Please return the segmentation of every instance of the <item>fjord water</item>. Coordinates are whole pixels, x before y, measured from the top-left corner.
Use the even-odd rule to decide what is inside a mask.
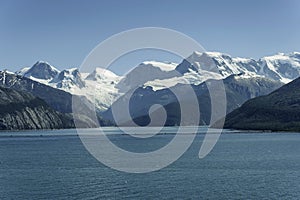
[[[87,152],[76,134],[76,130],[59,130],[55,131],[20,132],[16,133],[11,132],[1,133],[0,138],[0,199],[133,199],[247,199],[300,199],[300,133],[234,133],[227,131],[221,135],[220,139],[211,153],[203,159],[198,159],[198,154],[204,135],[199,133],[189,150],[178,160],[169,166],[161,170],[145,174],[131,174],[113,170],[100,163]],[[166,144],[173,138],[173,134],[166,134],[158,135],[152,138],[138,140],[123,134],[117,129],[111,128],[107,129],[111,140],[118,145],[136,152],[142,152],[160,147]],[[175,128],[168,128],[164,131],[170,133],[175,132]]]

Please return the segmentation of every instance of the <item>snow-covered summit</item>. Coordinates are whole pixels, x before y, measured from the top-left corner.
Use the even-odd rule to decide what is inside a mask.
[[[234,74],[244,74],[247,76],[259,76],[269,78],[276,81],[280,81],[284,83],[287,83],[291,81],[300,76],[300,56],[299,52],[290,53],[290,54],[279,53],[275,55],[269,56],[264,57],[258,60],[255,60],[251,58],[242,58],[238,57],[234,58],[227,54],[216,52],[195,52],[175,68],[183,74],[192,71],[196,71],[205,70],[213,72],[220,73],[224,78]]]
[[[86,80],[94,80],[94,81],[98,80],[102,80],[111,79],[109,80],[118,79],[116,78],[120,77],[111,71],[107,69],[101,68],[97,67],[99,68],[95,68],[95,70],[86,77]]]
[[[65,69],[61,71],[54,67],[48,63],[43,61],[40,61],[35,63],[32,67],[28,68],[28,67],[22,69],[16,72],[16,74],[24,76],[41,83],[55,88],[63,90],[72,94],[79,95],[83,95],[87,97],[90,101],[95,102],[96,106],[101,110],[104,110],[108,108],[112,102],[118,95],[118,89],[115,88],[115,85],[120,81],[121,77],[108,70],[100,68],[96,68],[94,71],[89,74],[81,74],[77,68]]]
[[[178,64],[177,63],[167,62],[150,61],[149,61],[145,61],[140,64],[142,65],[150,66],[158,68],[163,71],[170,71],[175,70],[175,69]]]
[[[78,69],[76,68],[70,68],[72,69],[67,69],[62,71],[54,78],[48,83],[52,84],[56,84],[56,87],[59,88],[71,89],[75,87],[82,88],[86,85],[85,84],[84,80],[82,80],[81,75]]]
[[[219,73],[223,76],[226,77],[233,74],[237,74],[244,73],[248,70],[243,67],[242,67],[236,63],[234,59],[229,55],[224,53],[216,52],[205,52],[201,53],[197,52],[194,52],[191,56],[186,59],[189,63],[198,69]],[[243,63],[247,60],[242,60]]]
[[[258,63],[260,68],[258,73],[260,74],[268,77],[275,80],[279,80],[285,83],[287,83],[291,81],[300,76],[300,58],[299,54],[296,52],[294,53],[287,54],[281,53],[279,53],[275,55],[269,56],[264,57],[258,60]]]
[[[175,70],[177,64],[173,63],[169,63],[154,61],[145,61],[137,66],[125,75],[116,86],[121,92],[124,92],[144,85],[145,83],[149,81],[153,81],[157,79],[159,79],[159,80],[172,78],[178,74]]]

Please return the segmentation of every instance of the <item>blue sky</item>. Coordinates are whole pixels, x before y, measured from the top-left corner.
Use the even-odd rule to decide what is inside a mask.
[[[195,0],[180,1],[172,0],[123,0],[101,0],[97,1],[87,0],[0,0],[0,67],[15,70],[25,66],[31,66],[38,60],[45,60],[59,68],[78,67],[89,52],[100,42],[112,35],[129,29],[141,27],[161,27],[170,28],[184,33],[198,41],[206,50],[224,52],[234,56],[258,58],[262,56],[269,55],[279,52],[285,52],[300,51],[300,1],[294,0],[253,0],[249,1],[243,0],[209,0],[205,1]]]

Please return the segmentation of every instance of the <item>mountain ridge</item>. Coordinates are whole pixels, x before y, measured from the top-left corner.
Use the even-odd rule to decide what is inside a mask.
[[[72,112],[72,104],[71,100],[72,95],[82,99],[87,110],[91,109],[95,105],[96,109],[100,116],[104,116],[104,120],[112,120],[107,113],[114,104],[126,96],[126,94],[136,90],[132,98],[133,106],[129,107],[133,118],[140,118],[148,115],[149,109],[153,103],[161,104],[169,109],[175,109],[171,111],[173,118],[169,120],[170,124],[177,124],[179,117],[176,107],[178,104],[177,100],[169,95],[168,89],[173,87],[180,89],[180,85],[191,84],[196,94],[198,100],[202,99],[200,103],[206,114],[201,113],[203,117],[201,123],[205,124],[209,124],[209,93],[205,85],[212,81],[223,81],[227,95],[227,108],[229,112],[243,104],[247,100],[258,96],[267,94],[278,88],[284,83],[292,80],[300,75],[300,57],[297,52],[288,54],[277,54],[272,56],[264,57],[258,60],[246,58],[234,58],[227,54],[218,52],[194,52],[178,64],[154,61],[147,61],[143,62],[124,76],[119,76],[107,69],[97,68],[89,74],[81,74],[77,68],[67,69],[60,71],[48,63],[43,61],[37,62],[30,68],[23,69],[18,72],[22,76],[9,75],[11,80],[5,80],[4,76],[0,77],[6,86],[18,89],[18,87],[42,98],[58,111],[67,112]],[[64,101],[60,102],[57,94],[63,95]],[[53,95],[47,94],[53,90]],[[17,83],[10,83],[18,79]],[[63,108],[68,108],[68,110],[60,110]]]
[[[17,91],[12,89],[0,87],[0,93],[1,97],[0,102],[0,130],[8,130],[41,129],[55,129],[70,128],[74,128],[74,124],[71,116],[57,112],[50,108],[43,100],[23,91]]]
[[[244,74],[244,77],[263,77],[284,83],[289,82],[300,76],[300,54],[297,52],[286,54],[279,53],[272,56],[266,56],[256,60],[251,58],[247,58],[233,57],[228,54],[219,52],[194,52],[179,64],[154,61],[145,61],[132,70],[124,76],[119,76],[106,69],[99,68],[90,73],[85,76],[81,75],[78,69],[67,69],[60,71],[48,63],[43,61],[36,62],[31,68],[21,70],[18,72],[33,80],[73,94],[86,96],[89,100],[95,103],[96,107],[102,111],[107,110],[115,100],[130,90],[139,87],[145,87],[149,86],[156,90],[167,88],[174,86],[178,83],[187,84],[198,85],[209,79],[213,79],[220,80],[234,74]],[[52,76],[47,80],[49,72],[44,72],[39,76],[32,76],[29,70],[35,69],[40,66],[42,71],[46,68],[57,74],[54,77]],[[44,79],[36,78],[44,76]]]

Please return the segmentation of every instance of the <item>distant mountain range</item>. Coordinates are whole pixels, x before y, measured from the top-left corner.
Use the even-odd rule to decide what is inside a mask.
[[[115,74],[107,69],[97,68],[93,71],[89,73],[80,73],[77,68],[67,69],[61,71],[48,63],[43,61],[39,61],[29,68],[24,68],[14,73],[5,71],[0,73],[0,86],[10,88],[15,90],[28,92],[44,100],[50,107],[59,112],[66,113],[72,113],[72,96],[79,99],[82,103],[83,109],[91,109],[95,105],[98,117],[101,124],[107,125],[114,121],[111,112],[111,107],[120,102],[125,98],[127,93],[134,93],[130,98],[130,115],[138,124],[145,125],[149,122],[149,108],[154,104],[160,104],[164,106],[169,116],[166,125],[177,125],[180,120],[179,103],[175,97],[171,93],[170,88],[179,88],[186,84],[191,84],[199,101],[200,110],[202,111],[200,124],[210,124],[210,101],[209,92],[206,86],[213,81],[223,81],[225,87],[227,98],[227,111],[230,112],[240,106],[246,101],[252,98],[267,94],[300,76],[300,53],[296,52],[288,54],[284,54],[280,53],[276,55],[264,57],[257,60],[245,58],[233,58],[227,54],[216,52],[207,52],[203,53],[195,52],[178,64],[153,61],[145,61],[123,76],[119,76]],[[124,119],[124,125],[126,125],[126,119]]]
[[[194,85],[198,85],[209,79],[213,79],[217,80],[224,79],[231,75],[240,75],[240,78],[255,78],[253,77],[265,78],[283,83],[287,83],[300,76],[300,53],[296,52],[288,54],[279,54],[272,56],[264,57],[258,60],[243,58],[233,58],[226,54],[215,52],[208,52],[202,53],[194,52],[192,55],[185,59],[180,64],[172,63],[166,63],[154,61],[147,61],[139,65],[123,77],[115,74],[107,69],[97,68],[89,74],[85,73],[81,74],[77,68],[60,71],[46,62],[40,61],[35,64],[30,68],[24,68],[15,73],[52,87],[63,90],[72,94],[86,96],[90,101],[94,101],[97,108],[102,111],[106,111],[115,100],[131,89],[148,86],[152,87],[155,91],[171,87],[177,84],[187,82]],[[212,71],[212,67],[216,69],[219,71]]]

